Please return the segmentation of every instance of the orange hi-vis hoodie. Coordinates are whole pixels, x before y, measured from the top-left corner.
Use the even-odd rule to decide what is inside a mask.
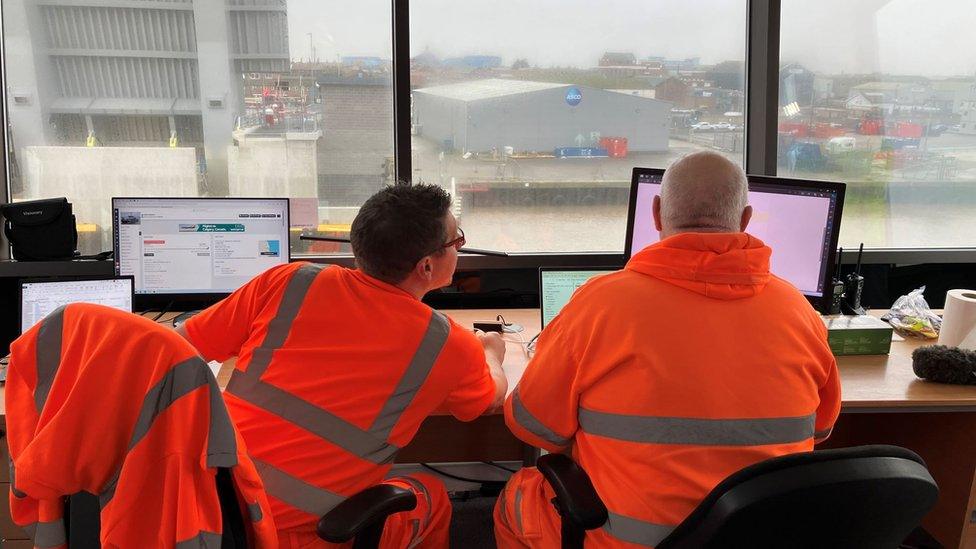
[[[10,508],[13,520],[33,537],[35,548],[61,547],[66,544],[63,516],[64,497],[82,491],[98,495],[101,508],[101,546],[109,548],[220,547],[222,516],[216,486],[217,468],[230,469],[251,547],[277,548],[276,531],[261,481],[226,410],[212,373],[190,344],[172,330],[141,317],[99,305],[75,304],[56,310],[13,343],[5,393],[11,474]]]
[[[668,238],[637,253],[622,271],[597,278],[582,287],[538,339],[537,353],[505,407],[506,423],[520,439],[551,451],[569,450],[591,477],[611,516],[604,528],[588,534],[588,547],[655,546],[724,478],[746,466],[779,455],[812,450],[815,441],[828,436],[842,404],[838,372],[821,319],[795,287],[769,273],[770,249],[757,239],[744,233],[685,233]],[[534,503],[549,508],[548,500]]]

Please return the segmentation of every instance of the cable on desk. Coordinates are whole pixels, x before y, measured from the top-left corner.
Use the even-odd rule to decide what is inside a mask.
[[[521,333],[524,329],[523,325],[511,323],[506,321],[503,315],[499,314],[496,317],[496,321],[502,322],[503,328],[503,333]]]
[[[445,477],[460,481],[481,484],[485,484],[502,482],[504,481],[480,479],[476,479],[455,475],[434,467],[426,463],[420,463],[421,467],[422,467]]]
[[[508,333],[512,333],[518,337],[518,342],[511,339],[507,339],[503,338],[507,341],[520,344],[523,351],[527,357],[529,352],[528,345],[525,341],[524,338],[520,332],[505,332]]]
[[[518,471],[511,469],[493,461],[482,461],[481,463],[506,471],[513,474]]]
[[[158,322],[160,318],[169,312],[174,303],[173,301],[169,301],[166,305],[152,320],[154,322]]]

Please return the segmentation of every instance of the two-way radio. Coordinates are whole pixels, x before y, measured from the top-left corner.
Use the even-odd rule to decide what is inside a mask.
[[[846,277],[844,281],[844,292],[847,297],[847,306],[852,314],[859,315],[865,314],[865,311],[861,304],[862,295],[864,284],[864,278],[861,274],[861,270],[863,250],[864,245],[861,243],[859,249],[856,266],[855,270]]]
[[[838,248],[835,272],[831,285],[831,299],[828,314],[834,315],[841,314],[842,305],[845,295],[845,285],[841,278],[841,269],[843,248]]]

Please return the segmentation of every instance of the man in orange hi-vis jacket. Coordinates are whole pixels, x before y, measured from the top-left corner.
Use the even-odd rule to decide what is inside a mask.
[[[98,495],[101,508],[101,546],[109,548],[156,547],[219,548],[222,532],[222,514],[216,486],[217,468],[229,468],[251,547],[277,548],[276,531],[261,481],[221,399],[213,374],[193,348],[173,331],[147,319],[99,305],[75,304],[56,310],[13,343],[5,392],[11,476],[10,508],[13,521],[31,535],[37,548],[61,547],[66,544],[63,516],[64,497],[82,491]]]
[[[188,321],[183,332],[207,359],[224,360],[237,355],[236,368],[225,393],[226,402],[263,479],[273,509],[282,547],[328,546],[314,533],[318,518],[349,496],[383,481],[398,450],[410,442],[424,419],[439,408],[466,422],[501,404],[508,386],[501,365],[505,348],[499,334],[477,336],[420,301],[428,291],[450,284],[464,237],[450,211],[450,196],[434,185],[389,186],[365,202],[351,227],[351,239],[358,270],[299,263],[268,270],[219,303]],[[451,509],[444,486],[435,477],[420,474],[387,481],[414,490],[419,504],[414,511],[395,514],[386,522],[382,547],[447,547]]]
[[[582,287],[540,336],[535,357],[505,405],[506,423],[520,439],[553,452],[569,452],[588,474],[610,513],[606,526],[587,534],[587,547],[654,547],[724,478],[746,466],[771,457],[808,450],[828,435],[841,408],[839,376],[822,321],[796,288],[769,273],[770,248],[745,232],[752,213],[747,203],[747,181],[741,169],[716,153],[695,153],[676,162],[665,173],[661,197],[653,203],[653,216],[663,240],[635,254],[624,270],[597,278]],[[496,539],[502,548],[557,548],[560,531],[559,518],[550,501],[554,494],[535,468],[522,470],[511,479],[495,508]]]

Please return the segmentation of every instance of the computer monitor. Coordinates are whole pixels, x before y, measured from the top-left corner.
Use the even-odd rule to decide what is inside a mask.
[[[749,202],[753,209],[753,217],[746,231],[765,242],[772,250],[770,271],[793,284],[819,310],[826,311],[830,297],[829,288],[833,272],[846,185],[842,183],[806,180],[799,180],[749,175]],[[664,169],[635,168],[633,171],[624,258],[629,259],[632,254],[659,240],[659,234],[654,225],[652,214],[653,197],[659,195]]]
[[[569,301],[575,291],[593,277],[618,270],[611,267],[595,267],[591,268],[583,267],[576,268],[572,267],[566,268],[562,267],[542,267],[539,274],[540,290],[541,327],[545,328]]]
[[[20,329],[23,334],[59,307],[75,303],[90,303],[103,305],[128,312],[133,312],[134,289],[132,276],[119,276],[115,277],[26,279],[20,281]]]
[[[112,198],[113,231],[116,274],[134,276],[136,295],[158,294],[167,297],[190,294],[200,297],[208,295],[225,295],[232,292],[263,271],[290,261],[289,232],[289,202],[287,198],[258,199],[244,198]]]

